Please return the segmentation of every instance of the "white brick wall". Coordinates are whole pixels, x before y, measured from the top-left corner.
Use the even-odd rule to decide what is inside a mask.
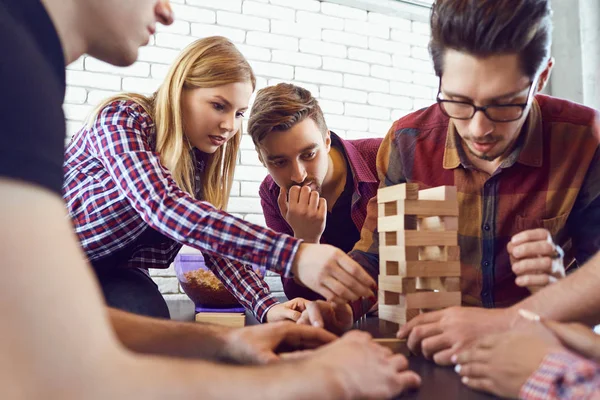
[[[180,50],[195,39],[211,35],[223,35],[233,41],[250,61],[258,77],[258,87],[289,81],[309,89],[321,102],[329,127],[342,136],[350,139],[385,136],[394,119],[434,102],[437,83],[427,49],[429,30],[427,22],[428,10],[424,9],[422,17],[418,20],[355,8],[326,1],[308,0],[172,0],[177,20],[171,27],[159,27],[149,46],[141,49],[138,62],[128,68],[118,68],[85,56],[70,66],[67,75],[68,87],[64,106],[69,136],[76,132],[89,112],[103,99],[124,90],[150,93],[158,87]],[[234,214],[254,223],[265,225],[257,190],[267,171],[258,160],[251,139],[244,134],[237,169],[229,209]],[[181,292],[172,268],[152,272],[165,297],[178,298]],[[280,278],[271,276],[266,279],[275,291],[281,292]]]

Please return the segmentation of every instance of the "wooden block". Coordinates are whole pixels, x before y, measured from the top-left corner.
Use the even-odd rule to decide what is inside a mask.
[[[461,305],[461,292],[423,292],[421,293],[417,293],[407,294],[400,297],[400,306],[404,305],[408,309],[427,309],[442,308]]]
[[[441,218],[441,222],[444,230],[449,231],[458,231],[459,225],[459,221],[458,217],[457,217],[446,216]]]
[[[418,194],[418,198],[422,200],[448,200],[457,201],[457,190],[455,186],[439,186],[434,188],[419,190]]]
[[[398,267],[400,272],[404,272],[403,276],[410,277],[421,277],[425,278],[430,277],[456,277],[460,276],[461,268],[460,262],[456,261],[449,262],[445,261],[408,261],[403,264],[399,263]]]
[[[445,278],[441,278],[441,282],[446,292],[460,292],[461,290],[460,277],[443,277]]]
[[[456,231],[442,231],[438,232],[418,231],[403,231],[404,241],[403,239],[404,246],[457,246],[458,244]],[[399,246],[402,242],[402,236],[400,234],[398,238]]]
[[[396,324],[403,325],[410,320],[420,314],[420,310],[416,309],[412,310],[408,309],[404,306],[400,305],[381,305],[380,303],[379,308],[379,312],[378,310],[380,320],[391,322]]]
[[[416,279],[416,289],[420,290],[439,291],[446,291],[444,286],[440,277],[421,277]]]
[[[390,291],[385,290],[380,287],[379,286],[378,295],[378,304],[391,305],[396,305],[400,304],[399,295],[399,293],[397,293]]]
[[[410,356],[410,351],[407,346],[407,342],[406,339],[388,338],[375,338],[374,341],[379,344],[390,349],[396,354],[402,354],[406,356],[406,357]]]
[[[418,188],[418,184],[405,183],[378,189],[377,196],[377,203],[385,203],[391,201],[405,199],[417,199],[419,191]]]
[[[244,327],[245,323],[245,313],[228,313],[206,312],[196,313],[196,322],[207,323],[217,325],[225,326],[235,328],[239,328]]]
[[[445,247],[445,260],[450,261],[455,261],[460,262],[460,247],[456,246],[447,246],[449,247]]]
[[[415,278],[406,278],[399,276],[384,276],[380,275],[378,285],[380,291],[388,292],[401,293],[412,293],[416,291],[416,282]],[[387,304],[400,304],[397,302],[395,303],[384,303]]]
[[[402,202],[398,202],[397,209],[397,214],[414,215],[421,217],[442,216],[453,216],[457,217],[459,213],[458,203],[455,201],[447,201],[425,200],[420,199],[418,200],[405,200]]]

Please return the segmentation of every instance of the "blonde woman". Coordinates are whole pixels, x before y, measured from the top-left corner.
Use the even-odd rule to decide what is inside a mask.
[[[373,279],[342,252],[330,246],[305,244],[296,239],[238,219],[224,212],[228,202],[241,135],[241,123],[255,85],[255,77],[249,64],[230,41],[221,37],[211,37],[196,41],[183,51],[170,70],[159,90],[151,97],[134,94],[123,94],[107,100],[99,106],[88,124],[76,134],[66,150],[64,196],[81,244],[97,275],[109,306],[144,315],[168,318],[170,313],[157,287],[148,276],[148,268],[167,268],[183,244],[202,250],[207,260],[207,264],[246,308],[252,309],[259,319],[276,303],[265,284],[243,263],[273,270],[285,276],[293,276],[331,301],[345,302],[372,295]]]

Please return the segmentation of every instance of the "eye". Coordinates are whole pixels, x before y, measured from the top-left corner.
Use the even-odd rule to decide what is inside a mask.
[[[212,105],[215,110],[220,111],[224,111],[225,107],[223,104],[216,102],[212,102]]]
[[[303,159],[308,160],[309,160],[315,157],[316,155],[316,151],[314,151],[307,153],[303,154]]]
[[[236,114],[236,118],[244,118],[244,112],[239,112]]]
[[[279,168],[284,166],[285,165],[285,161],[283,160],[274,160],[276,161],[271,161],[270,164],[274,167]]]

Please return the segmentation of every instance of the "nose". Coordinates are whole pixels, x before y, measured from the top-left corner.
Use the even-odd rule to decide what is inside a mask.
[[[155,13],[158,22],[164,25],[169,25],[173,23],[174,19],[174,15],[171,8],[169,0],[158,0],[155,7]]]
[[[480,112],[476,112],[470,122],[469,130],[472,136],[476,139],[480,139],[494,131],[495,123],[488,118],[482,111],[478,111]]]
[[[223,115],[223,119],[221,120],[220,127],[224,132],[229,133],[234,132],[234,131],[236,127],[236,119],[235,112],[231,112]]]
[[[290,178],[293,182],[298,184],[303,183],[307,175],[306,171],[302,164],[298,162],[293,162],[292,165],[291,177]]]

